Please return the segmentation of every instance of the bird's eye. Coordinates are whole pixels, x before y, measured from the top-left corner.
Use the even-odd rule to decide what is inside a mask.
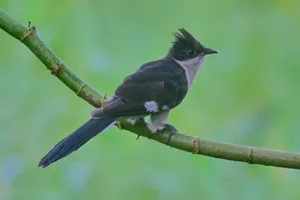
[[[187,51],[188,55],[194,55],[195,52],[193,50],[189,50]]]

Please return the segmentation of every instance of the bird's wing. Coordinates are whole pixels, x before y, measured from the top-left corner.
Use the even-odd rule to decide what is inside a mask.
[[[103,108],[103,114],[106,116],[124,116],[145,115],[173,108],[181,102],[186,94],[187,90],[187,83],[184,71],[176,62],[169,60],[161,60],[153,62],[144,65],[134,73],[125,78],[122,84],[115,90],[115,97],[108,105]]]

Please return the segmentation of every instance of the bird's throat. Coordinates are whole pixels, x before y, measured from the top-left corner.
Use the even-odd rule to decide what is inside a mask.
[[[197,57],[182,61],[175,60],[185,71],[186,76],[188,84],[188,87],[190,87],[193,82],[195,78],[195,77],[204,61],[204,57],[205,59],[204,55],[203,57]]]

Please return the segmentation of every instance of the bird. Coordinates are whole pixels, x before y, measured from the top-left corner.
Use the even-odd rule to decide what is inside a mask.
[[[184,99],[205,59],[206,55],[218,53],[217,51],[206,47],[202,44],[183,28],[172,34],[175,38],[171,46],[164,57],[160,59],[145,63],[133,73],[124,78],[123,82],[116,88],[113,96],[104,107],[97,108],[91,112],[91,118],[81,126],[54,146],[41,160],[37,166],[44,168],[77,150],[88,141],[100,133],[110,128],[120,120],[126,120],[135,126],[138,120],[143,120],[145,117],[150,116],[149,122],[144,122],[150,133],[159,133],[169,126],[172,130],[177,131],[176,127],[166,123],[171,109],[179,105]]]

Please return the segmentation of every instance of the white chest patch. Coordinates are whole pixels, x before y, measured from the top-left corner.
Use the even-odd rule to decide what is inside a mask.
[[[197,55],[197,57],[187,60],[183,61],[175,60],[185,71],[186,76],[188,83],[188,87],[190,87],[195,77],[204,61],[205,56],[201,57],[198,57]]]
[[[148,112],[158,112],[158,106],[156,102],[154,101],[148,101],[150,102],[145,102],[144,106]]]

